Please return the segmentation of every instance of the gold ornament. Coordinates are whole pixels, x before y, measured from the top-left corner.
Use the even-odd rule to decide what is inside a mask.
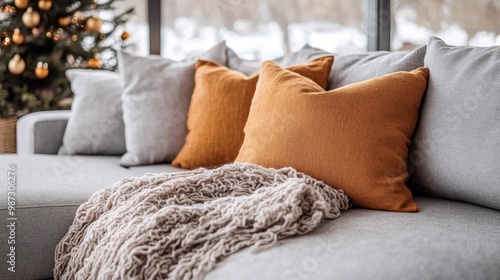
[[[28,7],[29,1],[30,0],[15,0],[14,4],[15,4],[16,7],[20,9],[24,9]]]
[[[34,27],[33,29],[32,27],[32,34],[36,37],[38,37],[40,33],[40,30],[38,28]]]
[[[9,46],[11,41],[10,36],[9,38],[9,33],[5,31],[1,32],[1,34],[0,41],[3,46]]]
[[[101,68],[102,66],[101,59],[100,61],[100,57],[97,53],[94,58],[90,59],[89,59],[88,63],[88,67],[93,68]]]
[[[37,63],[37,66],[35,70],[35,74],[38,79],[45,79],[49,74],[48,64],[40,61],[40,62]]]
[[[127,40],[129,38],[130,34],[126,31],[124,31],[121,35],[122,40]]]
[[[46,33],[46,37],[49,38],[53,37],[52,36],[52,34],[50,31]]]
[[[17,75],[22,73],[25,69],[26,65],[24,60],[22,59],[21,58],[19,54],[17,54],[9,61],[8,66],[8,68],[11,73]]]
[[[98,16],[94,15],[92,17],[88,18],[85,25],[85,29],[88,31],[99,33],[103,23],[102,21]]]
[[[14,15],[16,12],[16,10],[14,6],[7,5],[3,7],[3,12],[0,7],[0,12],[8,13],[10,15]]]
[[[12,40],[15,44],[20,45],[24,43],[25,37],[21,32],[19,28],[15,28],[17,29],[14,29],[14,32],[12,36]]]
[[[73,14],[72,18],[72,22],[75,24],[77,24],[81,19],[81,14],[78,12],[77,12]]]
[[[59,26],[64,27],[68,27],[71,22],[71,17],[61,17],[63,18],[59,18],[58,21]]]
[[[2,40],[2,45],[5,46],[9,46],[11,43],[11,41],[9,37],[5,37],[3,41]]]
[[[39,9],[45,11],[49,10],[52,6],[52,1],[50,0],[39,0],[38,5]]]
[[[40,21],[40,16],[38,12],[34,11],[33,10],[30,6],[23,15],[22,18],[22,20],[26,27],[30,28],[38,25]]]

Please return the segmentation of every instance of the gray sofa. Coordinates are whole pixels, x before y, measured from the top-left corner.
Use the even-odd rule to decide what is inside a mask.
[[[256,253],[246,249],[223,260],[205,279],[500,279],[500,211],[468,203],[421,196],[414,196],[421,209],[418,213],[396,213],[355,208],[345,212],[338,219],[325,222],[311,234],[281,241],[279,245]],[[60,147],[69,111],[31,113],[18,121],[18,155],[0,155],[0,161],[4,169],[0,176],[1,182],[7,182],[7,167],[12,164],[17,165],[17,176],[16,273],[7,270],[7,238],[9,234],[6,226],[1,227],[2,268],[0,279],[40,279],[51,278],[54,264],[54,249],[71,224],[77,208],[95,192],[125,177],[138,176],[146,173],[183,171],[166,164],[126,168],[118,166],[119,157],[107,156],[56,156],[57,150]],[[0,212],[3,222],[7,217],[7,188],[3,187],[0,194]]]

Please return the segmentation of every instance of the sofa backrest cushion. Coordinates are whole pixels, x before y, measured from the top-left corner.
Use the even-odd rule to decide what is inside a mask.
[[[418,208],[404,183],[408,176],[406,162],[410,140],[417,120],[420,102],[426,88],[428,70],[423,68],[409,72],[399,72],[325,92],[322,88],[309,79],[282,68],[271,62],[264,62],[245,128],[245,138],[236,161],[253,163],[268,167],[279,168],[290,166],[338,189],[343,189],[350,199],[355,205],[372,209],[415,212]]]
[[[424,59],[426,52],[426,47],[425,45],[411,51],[379,51],[350,54],[335,54],[335,62],[331,71],[328,83],[328,89],[335,89],[346,85],[363,81],[373,78],[400,71],[411,71],[424,66]],[[324,50],[312,47],[306,44],[297,52],[275,59],[271,60],[282,67],[305,62],[318,57],[331,54]],[[228,67],[249,75],[257,72],[260,67],[260,63],[256,61],[250,61],[241,59],[228,47]]]
[[[401,71],[410,71],[424,66],[424,59],[426,51],[426,46],[422,46],[410,52],[404,51],[397,51],[393,52],[383,51],[370,52],[355,54],[336,55],[333,69],[330,75],[329,84],[329,89],[333,89],[350,84],[363,81],[390,73]]]
[[[430,37],[425,62],[430,72],[427,94],[422,104],[421,119],[416,131],[410,155],[410,163],[415,172],[411,177],[411,186],[425,194],[451,199],[466,201],[490,207],[500,210],[500,47],[458,47],[448,45],[438,38]]]
[[[270,60],[274,62],[283,67],[305,63],[315,58],[330,55],[329,53],[323,50],[311,47],[312,46],[305,44],[301,49],[297,51],[272,60]],[[252,60],[248,60],[240,58],[231,48],[227,48],[227,67],[238,71],[242,73],[247,76],[253,75],[259,72],[262,62],[263,61]]]
[[[210,60],[224,65],[226,61],[226,44],[222,42],[204,53],[194,56],[182,61],[175,61],[159,57],[138,57],[121,51],[118,56],[120,72],[124,89],[122,96],[123,108],[123,117],[125,125],[126,153],[122,157],[120,162],[121,166],[130,166],[169,162],[177,155],[184,143],[187,132],[186,121],[189,106],[194,87],[195,61],[200,58]]]
[[[196,63],[195,86],[189,109],[187,124],[188,132],[184,146],[172,163],[174,166],[191,169],[199,167],[211,167],[233,162],[237,156],[245,136],[243,130],[245,126],[253,97],[259,77],[258,73],[248,77],[239,72],[209,61],[200,60]],[[310,79],[326,90],[329,75],[333,61],[333,56],[326,56],[307,63],[288,67],[287,69]]]

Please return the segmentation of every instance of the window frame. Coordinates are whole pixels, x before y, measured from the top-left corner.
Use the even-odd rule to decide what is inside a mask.
[[[390,10],[390,0],[362,0],[367,2],[366,20],[367,36],[367,51],[390,50],[390,27],[391,23]],[[149,32],[150,54],[160,55],[161,51],[161,0],[148,0],[148,16]]]

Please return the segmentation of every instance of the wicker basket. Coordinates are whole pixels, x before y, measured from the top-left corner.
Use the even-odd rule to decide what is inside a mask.
[[[0,119],[0,153],[16,153],[16,123],[18,119],[19,118],[6,118],[4,119]]]

